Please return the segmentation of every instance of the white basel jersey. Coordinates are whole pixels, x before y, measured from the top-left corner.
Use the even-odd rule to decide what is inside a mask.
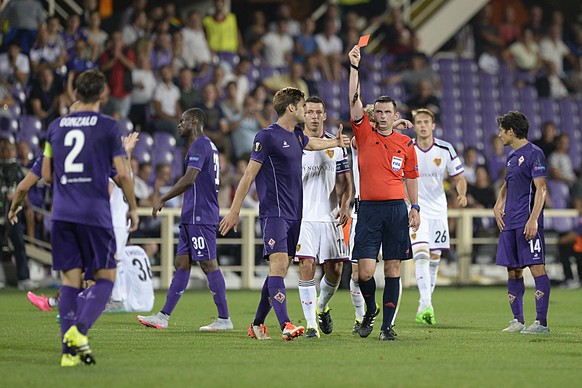
[[[335,221],[339,210],[337,193],[336,192],[336,179],[337,175],[349,172],[349,163],[346,152],[340,147],[319,151],[305,151],[302,160],[303,207],[303,221],[328,222]],[[324,138],[334,138],[333,135],[325,133]]]
[[[125,246],[117,267],[117,278],[115,284],[115,291],[112,299],[123,302],[125,311],[132,312],[150,312],[154,304],[154,293],[151,268],[150,262],[148,256],[140,246]]]
[[[463,164],[458,157],[455,150],[451,144],[442,140],[434,138],[433,144],[428,149],[424,150],[417,145],[414,139],[418,163],[418,169],[420,176],[418,180],[418,191],[419,205],[421,209],[421,214],[423,218],[436,219],[446,217],[447,211],[447,202],[443,182],[446,176],[445,172],[450,176],[454,176],[464,172]]]
[[[352,156],[352,170],[354,186],[354,195],[357,201],[359,200],[360,192],[359,169],[358,162],[358,152],[356,147],[354,146],[355,142],[355,137],[351,140],[350,144]],[[355,205],[352,211],[352,219],[357,217],[356,209]]]

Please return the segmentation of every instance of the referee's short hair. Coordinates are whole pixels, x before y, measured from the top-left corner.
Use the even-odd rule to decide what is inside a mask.
[[[397,108],[397,104],[395,100],[388,96],[382,95],[384,96],[380,96],[374,101],[374,105],[375,107],[377,103],[392,103],[395,111]]]

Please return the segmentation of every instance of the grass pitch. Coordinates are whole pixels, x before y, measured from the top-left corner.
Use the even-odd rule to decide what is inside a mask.
[[[206,291],[187,291],[174,312],[168,329],[163,331],[144,327],[137,322],[134,313],[103,314],[90,333],[90,341],[98,365],[60,368],[60,331],[55,321],[56,312],[41,312],[28,302],[24,293],[11,289],[0,291],[0,304],[3,314],[0,336],[0,387],[100,386],[121,387],[208,387],[315,386],[319,387],[368,386],[496,387],[517,386],[576,386],[582,378],[581,290],[552,290],[549,320],[552,335],[505,334],[500,332],[512,318],[506,296],[506,288],[437,288],[433,299],[438,324],[431,327],[414,323],[418,294],[416,289],[405,289],[395,328],[399,338],[392,342],[378,341],[380,316],[370,337],[363,339],[351,334],[354,317],[348,290],[340,290],[331,302],[334,332],[317,340],[300,339],[283,343],[273,310],[266,323],[273,341],[256,341],[247,337],[247,329],[254,316],[260,291],[228,291],[228,300],[235,331],[216,333],[197,332],[198,327],[207,324],[217,315],[210,293]],[[287,292],[290,318],[297,324],[305,323],[296,289]],[[527,288],[525,299],[526,324],[531,324],[535,317],[533,290]],[[165,300],[165,292],[156,292],[155,311],[159,311]]]

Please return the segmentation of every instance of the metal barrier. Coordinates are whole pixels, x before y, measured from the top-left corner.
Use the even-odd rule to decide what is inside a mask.
[[[457,219],[455,238],[451,238],[451,244],[455,246],[457,255],[458,285],[465,285],[470,283],[469,271],[471,263],[473,245],[486,244],[497,244],[497,238],[491,237],[473,237],[473,218],[493,217],[493,211],[489,209],[449,209],[448,217]],[[217,238],[217,244],[224,245],[241,244],[241,265],[235,266],[221,266],[224,271],[241,271],[241,289],[252,289],[255,270],[255,245],[261,245],[263,240],[255,237],[255,225],[258,215],[258,210],[241,209],[239,229],[242,238]],[[157,215],[162,218],[161,229],[161,237],[157,239],[132,239],[132,243],[154,242],[161,244],[161,262],[159,266],[154,266],[151,270],[160,272],[161,288],[169,288],[174,268],[173,264],[174,246],[175,240],[173,234],[173,229],[175,218],[180,216],[180,209],[165,208]],[[578,212],[573,209],[549,209],[544,212],[545,218],[578,217]],[[142,216],[151,215],[151,209],[141,208],[137,213]],[[546,238],[546,244],[557,244],[557,238]],[[228,209],[221,209],[220,215],[228,214]]]

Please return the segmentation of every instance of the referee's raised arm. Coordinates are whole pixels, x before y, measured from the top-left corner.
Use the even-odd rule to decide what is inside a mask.
[[[359,95],[360,89],[359,69],[359,65],[361,57],[360,52],[360,47],[356,44],[349,53],[348,55],[350,63],[349,88],[350,108],[350,116],[354,122],[359,122],[362,118],[364,114],[362,102]]]

